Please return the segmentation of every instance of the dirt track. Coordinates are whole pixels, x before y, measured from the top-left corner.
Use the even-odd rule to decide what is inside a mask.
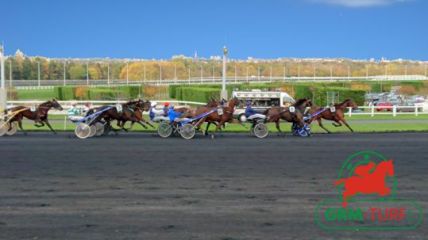
[[[283,137],[274,136],[261,140],[250,137],[245,134],[226,134],[213,140],[201,137],[188,141],[179,138],[161,139],[150,134],[135,133],[80,141],[67,132],[55,136],[45,133],[30,133],[30,135],[0,138],[0,239],[220,239],[401,239],[426,239],[428,229],[425,222],[418,230],[409,232],[323,232],[315,224],[313,218],[314,207],[323,199],[334,197],[335,191],[333,183],[344,160],[352,153],[362,150],[376,150],[393,159],[395,163],[399,197],[417,199],[426,210],[428,206],[428,186],[425,181],[428,174],[428,133],[420,133],[316,135],[307,139],[289,136]]]

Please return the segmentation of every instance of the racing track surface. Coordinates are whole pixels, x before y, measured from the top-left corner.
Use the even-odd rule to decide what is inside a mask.
[[[213,140],[199,136],[195,140],[187,141],[180,138],[160,139],[152,134],[136,133],[83,140],[76,139],[69,133],[62,133],[56,136],[46,133],[30,133],[27,137],[19,134],[13,137],[0,138],[0,239],[216,239],[220,240],[263,239],[427,239],[428,231],[426,220],[419,229],[408,232],[324,232],[314,224],[313,213],[316,204],[327,198],[334,197],[335,191],[333,184],[342,163],[350,154],[360,150],[376,150],[393,159],[398,183],[398,194],[400,198],[418,199],[425,211],[425,220],[428,203],[428,133],[353,134],[317,135],[307,139],[289,136],[283,137],[274,136],[261,140],[242,134],[226,134]]]

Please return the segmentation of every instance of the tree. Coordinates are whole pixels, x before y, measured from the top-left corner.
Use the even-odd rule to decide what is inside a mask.
[[[69,68],[68,70],[70,79],[73,80],[77,80],[86,79],[86,68],[79,63],[75,64],[72,64]]]

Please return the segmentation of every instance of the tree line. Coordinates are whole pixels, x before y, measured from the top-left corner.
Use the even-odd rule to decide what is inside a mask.
[[[218,60],[196,60],[189,58],[175,58],[168,60],[145,60],[133,61],[104,59],[100,60],[58,59],[51,59],[43,57],[31,57],[17,54],[8,58],[5,62],[6,79],[23,80],[47,80],[59,80],[63,79],[74,80],[93,80],[108,79],[136,81],[151,80],[183,80],[191,78],[220,78],[222,74],[222,62]],[[227,65],[227,78],[242,77],[255,78],[262,77],[267,78],[271,76],[276,77],[330,77],[357,77],[385,75],[427,75],[427,65],[419,62],[402,61],[384,62],[369,62],[346,60],[335,61],[329,60],[320,60],[316,61],[303,59],[298,61],[287,59],[274,61],[268,60],[237,61],[232,59]]]

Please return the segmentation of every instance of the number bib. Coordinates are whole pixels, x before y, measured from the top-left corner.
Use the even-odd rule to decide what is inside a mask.
[[[295,112],[295,107],[294,106],[290,106],[289,109],[290,112],[293,113]]]
[[[123,109],[121,104],[116,104],[116,106],[115,106],[118,112],[122,112]]]
[[[217,112],[219,115],[223,115],[223,113],[224,113],[222,108],[218,108],[217,111]]]
[[[35,107],[34,105],[30,107],[30,111],[35,112],[36,110],[36,105]]]
[[[335,111],[336,113],[336,108],[334,107],[330,107],[330,111],[334,113]]]

